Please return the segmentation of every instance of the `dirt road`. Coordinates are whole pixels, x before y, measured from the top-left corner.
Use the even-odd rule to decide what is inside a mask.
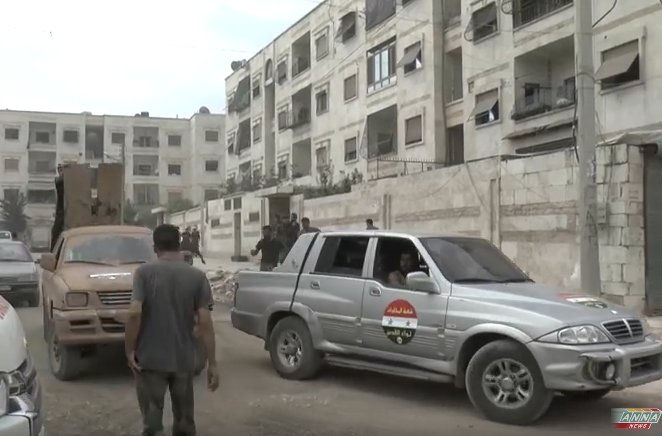
[[[291,382],[279,378],[271,368],[269,358],[260,341],[231,329],[228,311],[220,308],[214,312],[221,372],[221,388],[214,394],[205,391],[202,378],[197,380],[196,405],[198,430],[200,435],[295,436],[414,435],[524,435],[534,431],[536,435],[602,435],[611,431],[610,412],[611,407],[662,407],[662,383],[611,395],[601,401],[590,404],[578,404],[561,398],[554,403],[550,412],[535,429],[504,426],[486,421],[476,414],[464,392],[448,386],[386,376],[338,369],[327,369],[318,380],[307,382]],[[90,366],[85,376],[74,382],[61,382],[53,378],[48,369],[47,351],[42,336],[40,308],[19,308],[45,392],[46,424],[50,436],[101,435],[139,435],[141,426],[130,374],[125,368],[121,350],[110,350]]]

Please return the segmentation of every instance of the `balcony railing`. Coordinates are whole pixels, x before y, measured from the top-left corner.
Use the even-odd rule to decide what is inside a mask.
[[[555,88],[546,87],[537,88],[531,90],[530,94],[516,99],[514,109],[511,118],[514,120],[519,120],[557,109],[571,106],[575,104],[575,96],[574,87],[569,85],[566,85]]]
[[[516,28],[525,25],[568,5],[573,3],[573,0],[514,0],[515,8],[513,12],[514,27]]]
[[[299,57],[295,58],[292,64],[292,77],[294,77],[302,73],[307,70],[310,66],[310,59],[306,57]]]

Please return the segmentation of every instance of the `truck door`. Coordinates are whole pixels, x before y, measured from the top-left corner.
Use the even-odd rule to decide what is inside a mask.
[[[361,307],[365,282],[365,259],[369,238],[361,236],[329,236],[321,238],[321,248],[312,272],[301,276],[299,287],[296,296],[296,302],[303,304],[312,310],[321,326],[324,339],[332,343],[342,345],[358,345],[360,341],[360,327]]]
[[[412,240],[406,238],[380,237],[372,244],[375,248],[367,273],[366,288],[362,305],[363,347],[370,350],[375,357],[393,357],[393,353],[401,355],[398,360],[406,361],[410,358],[444,359],[444,349],[443,332],[448,296],[417,291],[407,289],[404,284],[389,284],[389,275],[404,277],[407,272],[420,271],[430,274],[428,263]],[[405,261],[409,266],[401,265],[401,260]]]

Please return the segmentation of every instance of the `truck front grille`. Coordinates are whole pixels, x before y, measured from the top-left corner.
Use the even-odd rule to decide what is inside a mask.
[[[126,327],[121,323],[112,318],[102,317],[100,319],[102,328],[105,332],[110,333],[124,333]]]
[[[131,300],[132,291],[101,291],[97,293],[102,304],[112,306],[121,306],[130,304]]]
[[[643,338],[643,326],[640,320],[634,319],[623,319],[621,320],[611,321],[603,323],[604,327],[613,338],[618,341],[630,341]]]

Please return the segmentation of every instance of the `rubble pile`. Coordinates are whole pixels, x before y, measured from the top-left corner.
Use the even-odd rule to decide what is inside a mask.
[[[232,304],[234,297],[234,293],[236,281],[235,276],[238,271],[233,273],[229,271],[219,270],[209,273],[208,276],[212,290],[212,294],[214,301],[224,304]]]

